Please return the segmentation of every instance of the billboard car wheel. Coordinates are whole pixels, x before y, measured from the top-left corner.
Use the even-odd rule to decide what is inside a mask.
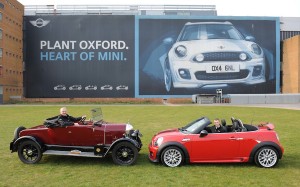
[[[164,78],[165,88],[168,93],[173,87],[172,76],[172,75],[168,59],[166,59],[165,63]]]

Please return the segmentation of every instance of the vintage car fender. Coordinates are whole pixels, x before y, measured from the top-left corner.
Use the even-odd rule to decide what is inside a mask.
[[[133,139],[125,137],[126,138],[121,138],[112,143],[108,150],[106,151],[105,155],[110,151],[112,150],[114,146],[121,142],[129,142],[133,144],[138,150],[142,148],[141,147],[137,141]]]
[[[160,158],[162,151],[166,148],[171,146],[175,146],[179,148],[183,151],[184,155],[184,159],[186,163],[189,163],[190,161],[190,157],[188,152],[184,145],[178,142],[165,142],[167,143],[163,143],[158,149],[157,154],[157,158],[160,163]]]
[[[42,149],[42,145],[35,137],[29,136],[23,136],[14,141],[10,143],[10,148],[11,152],[16,152],[18,148],[18,146],[22,141],[27,140],[31,140],[35,142],[39,147],[41,149]]]

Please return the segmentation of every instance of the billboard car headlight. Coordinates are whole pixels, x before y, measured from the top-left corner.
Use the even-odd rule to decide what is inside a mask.
[[[178,57],[182,57],[186,56],[187,50],[185,46],[181,45],[180,45],[175,48],[175,52]]]
[[[260,55],[262,52],[261,48],[256,44],[255,43],[251,45],[252,51],[254,53],[258,55]]]
[[[163,141],[163,137],[159,137],[154,143],[154,147],[155,146],[159,147],[162,143]]]
[[[247,59],[247,55],[244,53],[240,53],[239,58],[241,58],[239,59],[243,61]]]

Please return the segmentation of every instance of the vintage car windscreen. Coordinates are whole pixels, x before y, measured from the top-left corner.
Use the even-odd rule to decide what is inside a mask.
[[[237,29],[235,29],[232,25],[218,24],[200,24],[198,25],[188,25],[184,27],[184,29],[179,38],[178,41],[202,40],[215,39],[227,39],[242,40],[244,39]]]
[[[96,109],[92,109],[91,112],[91,116],[92,116],[91,120],[95,122],[103,120],[103,116],[101,108],[94,108]]]

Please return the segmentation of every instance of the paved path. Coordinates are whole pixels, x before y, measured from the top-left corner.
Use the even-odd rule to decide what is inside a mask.
[[[292,104],[254,104],[240,105],[225,103],[223,104],[194,104],[192,105],[207,106],[231,106],[248,107],[254,107],[271,108],[278,108],[287,109],[296,110],[300,110],[300,103]],[[171,105],[173,104],[169,104],[167,105]]]

